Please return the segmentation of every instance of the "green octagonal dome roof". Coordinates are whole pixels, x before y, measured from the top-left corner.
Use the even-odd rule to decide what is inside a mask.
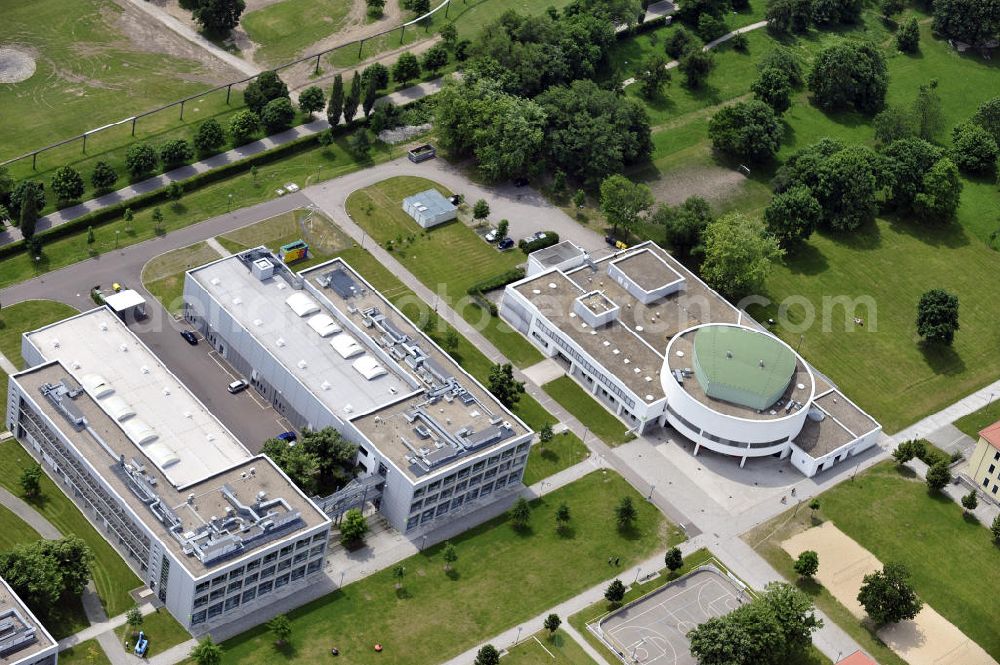
[[[735,326],[711,325],[696,330],[694,340],[694,367],[696,377],[707,396],[762,411],[774,404],[786,390],[794,374],[797,360],[794,352],[784,343],[769,335],[749,329]]]

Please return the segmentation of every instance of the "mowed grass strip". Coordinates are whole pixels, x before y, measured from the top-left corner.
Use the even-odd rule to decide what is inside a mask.
[[[273,634],[262,625],[224,643],[224,663],[254,665],[281,661],[289,665],[327,660],[331,646],[338,646],[342,663],[404,664],[441,662],[510,627],[589,588],[614,574],[607,564],[608,555],[619,555],[625,568],[677,540],[676,530],[616,473],[595,472],[534,502],[528,529],[518,532],[504,515],[472,529],[452,540],[459,557],[450,575],[444,572],[440,545],[402,561],[406,574],[397,592],[391,568],[379,572],[290,613],[292,624],[291,644],[281,652],[275,651]],[[625,496],[631,497],[639,513],[634,530],[623,534],[614,527],[613,508]],[[571,508],[571,532],[566,538],[555,533],[555,511],[564,502]],[[375,642],[384,645],[381,654],[373,651]]]
[[[27,501],[62,533],[76,535],[85,541],[93,553],[95,558],[91,568],[93,579],[105,610],[109,616],[115,616],[124,612],[135,603],[128,592],[142,584],[120,556],[95,529],[90,522],[51,479],[44,474],[41,480],[41,496]],[[24,499],[19,483],[19,479],[23,471],[35,462],[15,439],[0,443],[0,484],[16,495]]]
[[[551,441],[543,445],[539,443],[533,446],[530,452],[523,479],[524,485],[531,485],[557,472],[586,460],[590,455],[589,451],[579,438],[568,430],[555,435]]]
[[[281,64],[293,59],[316,42],[337,32],[344,24],[348,13],[354,3],[350,0],[285,0],[248,13],[242,19],[241,23],[251,40],[259,46],[255,54],[256,58],[273,65]]]
[[[978,442],[979,438],[979,431],[1000,420],[1000,407],[992,402],[990,404],[974,412],[955,421],[954,424],[957,428]]]
[[[111,665],[110,661],[98,642],[93,638],[68,647],[59,652],[59,661],[60,665]]]
[[[595,662],[571,636],[563,630],[559,629],[551,635],[546,629],[521,640],[518,645],[508,648],[508,652],[502,659],[502,665],[537,665],[542,662],[551,665],[595,665]]]
[[[176,645],[191,639],[191,635],[181,626],[165,608],[157,608],[155,611],[143,617],[143,622],[139,629],[144,632],[145,637],[149,640],[149,644],[145,659],[162,653],[172,647]],[[114,630],[120,645],[124,648],[124,643],[127,638],[130,647],[128,654],[135,645],[132,628],[125,623]]]
[[[22,333],[40,328],[79,313],[76,309],[60,302],[47,300],[30,300],[4,307],[0,312],[0,352],[21,370],[26,366],[21,355]]]
[[[172,314],[179,314],[183,307],[183,296],[184,274],[187,270],[220,258],[219,253],[203,241],[167,252],[149,261],[142,270],[142,281],[147,290]]]
[[[585,391],[578,383],[568,376],[562,376],[542,386],[543,390],[566,409],[595,435],[609,445],[616,446],[630,440],[629,431],[623,422],[609,412],[606,407]]]
[[[352,219],[383,247],[390,248],[394,256],[428,288],[433,291],[483,334],[511,362],[523,368],[542,359],[540,352],[518,333],[497,317],[493,316],[473,302],[467,294],[467,288],[480,281],[510,270],[525,262],[525,255],[517,250],[500,252],[492,245],[483,241],[474,231],[457,220],[426,230],[421,228],[401,207],[403,198],[433,188],[448,197],[452,192],[432,181],[414,176],[400,176],[391,178],[351,194],[347,199],[346,208]]]

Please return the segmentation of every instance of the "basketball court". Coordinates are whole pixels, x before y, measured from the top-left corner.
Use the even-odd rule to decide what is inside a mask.
[[[714,568],[706,566],[610,614],[598,624],[605,639],[626,662],[647,665],[695,665],[697,661],[690,653],[687,633],[710,618],[721,616],[739,607],[747,596],[734,582]]]

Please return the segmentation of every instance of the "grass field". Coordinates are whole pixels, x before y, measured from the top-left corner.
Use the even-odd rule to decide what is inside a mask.
[[[79,313],[75,308],[55,301],[41,300],[31,300],[4,307],[0,312],[0,350],[19,370],[24,368],[24,361],[21,355],[21,339],[24,332],[39,328]]]
[[[625,567],[676,540],[676,531],[617,474],[595,472],[532,503],[532,514],[528,529],[516,532],[505,516],[492,520],[453,539],[459,557],[451,574],[444,573],[440,545],[402,561],[406,572],[401,591],[395,590],[391,569],[383,570],[290,613],[293,628],[290,646],[276,656],[272,634],[262,625],[224,643],[224,663],[251,665],[274,662],[277,657],[290,665],[326,660],[330,646],[337,645],[343,663],[423,663],[443,661],[597,583],[608,575],[607,553],[620,553]],[[614,506],[622,496],[631,496],[639,512],[635,533],[623,535],[609,524]],[[571,535],[562,538],[555,533],[554,511],[563,501],[571,508]],[[378,655],[371,648],[376,641],[385,647]]]
[[[128,592],[140,586],[141,582],[117,553],[94,528],[88,520],[47,475],[43,475],[41,497],[27,501],[62,533],[76,535],[86,542],[95,556],[92,572],[93,580],[108,616],[115,616],[125,611],[134,604]],[[18,481],[23,470],[33,464],[33,460],[17,441],[9,440],[0,444],[0,484],[16,495],[22,496]]]
[[[4,506],[0,505],[0,551],[7,551],[18,545],[32,543],[42,538],[33,528]]]
[[[144,267],[142,273],[142,281],[147,290],[172,314],[179,314],[183,307],[184,271],[220,258],[219,252],[202,241],[183,248],[179,248],[163,254],[149,261]]]
[[[74,645],[60,651],[59,656],[59,663],[62,665],[112,665],[107,656],[95,638]]]
[[[550,665],[594,665],[594,661],[587,654],[579,644],[563,630],[558,630],[550,635],[548,631],[544,630],[521,640],[518,645],[509,648],[507,654],[501,660],[502,665],[536,665],[540,663],[546,663]]]
[[[1000,420],[1000,407],[992,403],[974,412],[955,421],[954,425],[960,430],[977,441],[979,438],[979,431]]]
[[[624,443],[632,438],[623,422],[610,413],[604,406],[597,401],[569,376],[562,376],[542,386],[543,390],[565,408],[595,435],[609,445],[614,446]]]
[[[542,359],[541,354],[526,340],[497,317],[490,316],[467,295],[467,289],[478,281],[507,271],[524,262],[524,255],[518,251],[499,252],[460,221],[449,222],[425,231],[400,208],[405,197],[433,187],[448,197],[451,192],[431,181],[418,177],[402,176],[389,179],[353,193],[347,199],[346,208],[352,219],[380,244],[388,248],[390,242],[395,257],[424,284],[452,307],[496,346],[498,350],[518,366],[527,366]]]
[[[1000,563],[986,527],[962,517],[962,509],[946,496],[929,494],[923,481],[890,462],[886,462],[822,494],[820,516],[829,520],[882,561],[904,563],[912,573],[912,582],[919,596],[997,659],[1000,654],[1000,636],[990,623],[1000,609],[1000,601],[995,594],[982,593],[982,580],[996,579],[1000,572]],[[797,516],[791,511],[754,530],[745,539],[788,579],[795,579],[791,559],[780,547],[780,542],[794,533],[810,526],[809,511],[801,507]],[[903,662],[885,648],[822,587],[815,583],[800,583],[800,587],[814,597],[816,603],[853,636],[883,664],[892,665]],[[942,562],[972,562],[977,565],[942,565]]]
[[[171,647],[191,639],[191,635],[175,620],[165,608],[159,608],[152,613],[144,616],[141,629],[150,642],[145,657],[147,659],[163,652]],[[126,637],[129,639],[130,647],[134,647],[135,641],[131,628],[126,624],[115,629],[115,633],[124,652],[124,644]]]
[[[343,25],[353,2],[349,0],[285,0],[245,14],[240,22],[252,41],[259,45],[254,59],[273,65],[281,64],[293,60],[296,56],[305,55],[303,51],[316,42],[337,32]]]
[[[574,433],[567,431],[555,435],[551,441],[543,446],[537,443],[531,449],[523,480],[525,485],[531,485],[563,469],[574,465],[587,459],[590,453],[586,447]]]

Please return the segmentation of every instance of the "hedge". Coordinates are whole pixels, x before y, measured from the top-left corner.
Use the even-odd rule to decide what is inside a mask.
[[[485,292],[504,287],[509,284],[524,278],[526,271],[522,268],[518,267],[490,277],[475,283],[467,289],[467,294],[471,296],[477,305],[489,311],[492,316],[498,316],[498,311],[496,305],[484,296]]]
[[[530,241],[520,240],[518,245],[522,252],[526,255],[538,250],[557,244],[560,240],[558,234],[552,231],[545,231],[545,236],[541,238]]]

